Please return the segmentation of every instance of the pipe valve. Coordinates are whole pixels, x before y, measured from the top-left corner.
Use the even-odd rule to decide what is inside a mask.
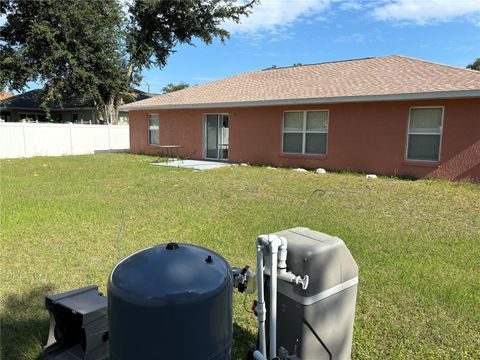
[[[294,280],[295,284],[300,285],[301,285],[302,289],[302,290],[306,290],[308,287],[309,281],[309,277],[310,276],[306,275],[302,278],[300,276],[296,276]]]

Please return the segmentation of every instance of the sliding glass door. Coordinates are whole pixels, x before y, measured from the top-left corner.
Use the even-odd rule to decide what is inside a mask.
[[[229,147],[229,116],[226,114],[206,114],[204,122],[204,136],[205,158],[219,160],[227,160],[229,155],[228,153]]]

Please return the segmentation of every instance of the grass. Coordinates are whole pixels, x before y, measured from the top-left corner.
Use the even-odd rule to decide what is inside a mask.
[[[342,237],[361,268],[353,347],[353,359],[415,359],[435,358],[480,359],[480,187],[476,185],[427,180],[412,181],[384,178],[368,181],[361,175],[298,173],[285,169],[272,170],[260,167],[236,167],[201,172],[149,166],[150,157],[124,154],[98,154],[89,156],[58,157],[6,160],[0,161],[1,183],[1,350],[3,359],[36,359],[48,334],[48,317],[43,305],[44,295],[97,283],[105,293],[108,275],[117,260],[137,250],[154,244],[175,241],[199,244],[217,250],[234,266],[255,265],[254,241],[257,235],[297,226],[304,226]],[[243,297],[236,294],[234,298],[234,342],[233,359],[243,359],[250,343],[255,341],[255,318],[243,310]],[[122,221],[125,225],[120,242],[116,240]]]

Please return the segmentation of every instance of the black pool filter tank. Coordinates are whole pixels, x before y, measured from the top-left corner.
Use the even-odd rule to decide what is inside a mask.
[[[232,330],[232,278],[230,266],[222,256],[208,249],[188,244],[168,243],[145,249],[135,253],[120,261],[113,270],[110,276],[108,286],[108,299],[110,354],[110,360],[153,359],[162,359],[229,360],[231,356]]]

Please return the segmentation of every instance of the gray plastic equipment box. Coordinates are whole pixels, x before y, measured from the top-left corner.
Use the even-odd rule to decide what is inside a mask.
[[[107,299],[98,290],[98,285],[90,286],[45,297],[45,305],[50,314],[50,330],[47,344],[44,348],[43,359],[47,360],[108,360],[109,343],[108,334]]]
[[[277,345],[285,348],[290,355],[296,355],[302,360],[347,359],[351,358],[351,350],[358,279],[358,266],[343,241],[339,238],[305,228],[300,227],[278,232],[273,234],[286,238],[288,242],[287,269],[297,275],[309,275],[309,284],[307,290],[302,290],[301,286],[278,279],[277,300]],[[266,287],[266,296],[269,292],[267,278]]]

